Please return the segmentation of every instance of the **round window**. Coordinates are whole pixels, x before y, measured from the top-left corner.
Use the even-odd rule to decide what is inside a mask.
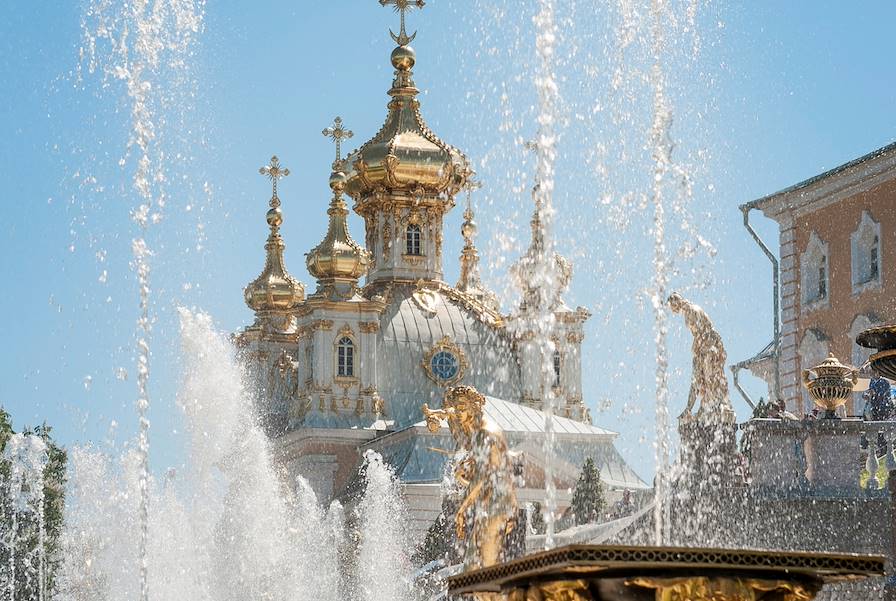
[[[459,369],[459,362],[457,356],[452,352],[445,350],[439,350],[432,358],[430,364],[432,372],[437,379],[444,380],[450,380],[457,376]]]

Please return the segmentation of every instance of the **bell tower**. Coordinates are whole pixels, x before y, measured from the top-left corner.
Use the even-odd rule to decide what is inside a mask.
[[[368,285],[396,281],[408,282],[442,280],[443,215],[455,205],[455,196],[464,186],[471,172],[466,157],[457,149],[438,138],[428,127],[422,117],[412,70],[415,64],[415,52],[409,44],[417,34],[407,35],[405,29],[405,12],[411,8],[423,8],[423,1],[381,0],[382,5],[394,4],[401,15],[400,34],[389,33],[398,44],[391,54],[391,62],[395,70],[385,123],[376,135],[347,157],[349,166],[345,191],[355,202],[353,209],[365,220],[365,244],[372,257],[367,278]]]

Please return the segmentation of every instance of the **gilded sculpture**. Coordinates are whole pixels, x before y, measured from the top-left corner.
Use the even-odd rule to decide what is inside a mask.
[[[692,352],[692,378],[687,405],[679,419],[688,420],[696,417],[698,421],[730,423],[734,421],[734,413],[728,394],[728,385],[725,373],[726,353],[721,337],[706,312],[699,306],[684,298],[678,292],[673,292],[668,299],[668,304],[672,312],[681,314],[693,337]],[[692,412],[698,397],[701,405],[695,415]]]
[[[517,526],[518,505],[516,497],[513,459],[502,431],[484,415],[485,397],[473,387],[459,386],[446,390],[442,409],[430,409],[425,403],[422,407],[428,430],[434,433],[440,431],[442,419],[446,421],[456,444],[453,475],[464,496],[454,516],[455,537],[460,541],[465,541],[463,559],[464,569],[472,569],[494,565],[507,558],[507,542]]]
[[[776,580],[744,579],[725,577],[716,578],[702,577],[659,578],[654,577],[636,577],[625,582],[627,587],[652,589],[656,591],[655,601],[810,601],[815,598],[818,589],[801,583]]]

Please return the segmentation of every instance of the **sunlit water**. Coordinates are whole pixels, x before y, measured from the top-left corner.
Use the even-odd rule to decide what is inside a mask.
[[[252,417],[252,391],[244,387],[244,374],[227,340],[213,328],[208,315],[181,311],[183,380],[178,397],[190,441],[185,469],[153,480],[149,468],[149,401],[152,252],[148,232],[164,220],[171,155],[161,149],[163,107],[177,106],[184,86],[188,87],[190,61],[204,27],[204,2],[184,0],[137,1],[127,4],[98,0],[87,3],[84,14],[83,77],[99,73],[105,85],[122,85],[132,119],[123,166],[130,169],[134,203],[133,269],[138,285],[137,388],[138,438],[134,447],[116,457],[92,448],[72,448],[64,546],[67,560],[58,581],[62,599],[229,599],[345,598],[379,601],[408,597],[410,566],[405,513],[394,476],[375,454],[365,457],[367,492],[348,516],[341,506],[320,507],[306,481],[287,482],[272,464],[267,441]],[[484,113],[499,122],[496,148],[521,147],[520,141],[535,139],[535,168],[514,166],[491,181],[491,189],[522,195],[534,183],[534,200],[543,221],[544,244],[537,272],[546,297],[555,282],[551,261],[555,248],[578,264],[604,265],[606,256],[622,257],[620,248],[583,248],[575,242],[557,249],[556,232],[592,209],[631,246],[633,236],[653,248],[649,271],[640,275],[641,302],[654,308],[657,467],[663,475],[669,459],[665,297],[672,274],[707,246],[696,235],[688,214],[689,173],[672,162],[672,103],[665,93],[668,38],[679,39],[699,5],[653,1],[649,6],[622,0],[617,5],[539,0],[522,18],[529,21],[523,29],[493,27],[514,40],[481,36],[479,50],[487,56],[498,45],[510,53],[521,43],[535,55],[534,66],[526,65],[519,80],[535,97],[531,105],[499,90],[488,90],[500,106]],[[544,362],[547,547],[553,546],[557,502],[553,482],[553,420],[551,314],[544,302],[532,317]],[[605,15],[611,34],[599,53],[586,53],[576,40],[581,14]],[[587,173],[584,198],[573,199],[589,209],[568,212],[570,192],[556,195],[558,172],[570,164]],[[613,159],[645,148],[650,161],[634,169],[648,176],[647,181],[612,182]],[[519,235],[492,239],[494,267],[514,259],[529,242],[525,228]],[[517,17],[517,2],[476,2],[478,15],[497,25]],[[644,91],[635,82],[649,81],[651,122],[640,123],[630,106]],[[584,92],[566,99],[560,91],[565,80],[580,75]],[[601,70],[618,96],[610,99],[593,82]],[[623,133],[606,134],[590,127],[604,116]],[[495,148],[479,153],[469,149],[485,169],[494,158]],[[631,265],[621,264],[609,270],[612,278],[625,278]],[[490,211],[504,225],[518,216],[511,211]],[[473,75],[489,69],[487,60],[470,61]],[[660,502],[655,516],[659,541],[664,520]],[[642,231],[634,225],[640,217],[653,224]],[[667,233],[666,223],[673,220],[678,236]],[[505,307],[513,305],[513,293],[504,292]],[[664,480],[660,476],[656,485],[662,499]],[[612,157],[617,140],[621,156]]]
[[[403,537],[406,526],[395,477],[376,454],[366,456],[366,487],[351,529],[338,502],[323,510],[306,481],[285,482],[272,463],[267,438],[252,417],[251,393],[244,387],[244,375],[227,338],[214,330],[209,316],[181,309],[183,377],[178,399],[189,436],[188,461],[183,471],[148,483],[150,514],[146,558],[149,594],[160,600],[188,599],[225,601],[250,599],[277,600],[314,598],[323,600],[398,601],[409,589],[409,562]],[[62,599],[128,599],[140,594],[140,583],[132,571],[140,560],[140,462],[136,451],[115,458],[88,447],[71,449],[70,488],[64,537],[64,562],[59,587]],[[356,559],[345,533],[348,527],[361,551]],[[358,565],[359,578],[343,577],[349,565]]]

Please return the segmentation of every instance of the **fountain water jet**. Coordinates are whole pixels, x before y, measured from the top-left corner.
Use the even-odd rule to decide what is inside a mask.
[[[411,597],[411,569],[409,553],[410,541],[406,540],[407,524],[406,510],[400,498],[398,490],[399,484],[391,467],[384,463],[382,457],[369,449],[365,454],[363,468],[367,487],[356,511],[360,532],[358,599],[362,601],[401,601]]]
[[[189,459],[182,471],[184,476],[158,487],[150,478],[148,489],[153,511],[149,514],[146,559],[149,588],[162,600],[184,598],[226,601],[249,598],[282,600],[311,597],[334,601],[340,597],[333,575],[339,572],[335,550],[340,546],[333,533],[342,510],[336,506],[327,513],[318,508],[312,492],[301,485],[295,497],[283,487],[268,450],[268,441],[253,417],[252,398],[243,385],[243,373],[228,339],[213,330],[209,316],[181,309],[184,375],[178,401],[185,415],[189,442]],[[76,448],[71,451],[72,467],[63,547],[65,559],[60,582],[61,599],[128,599],[139,595],[130,566],[139,561],[139,497],[140,461],[137,451],[128,451],[117,461],[94,449]]]
[[[17,561],[21,562],[25,571],[23,577],[30,586],[32,577],[37,579],[37,600],[43,601],[45,593],[45,568],[46,560],[45,537],[44,490],[44,472],[49,460],[47,444],[38,436],[18,433],[11,436],[7,442],[4,451],[4,459],[9,463],[8,504],[10,512],[6,545],[8,554],[8,580],[9,600],[13,601],[17,598],[16,587],[18,582],[16,572]],[[17,557],[17,550],[22,541],[19,537],[20,523],[19,516],[27,517],[30,513],[37,525],[37,543],[35,548],[23,557]]]
[[[202,29],[203,5],[192,0],[170,0],[159,2],[140,0],[120,5],[99,0],[93,0],[86,6],[82,20],[82,59],[87,58],[90,73],[100,67],[105,76],[123,81],[130,104],[131,125],[128,152],[135,148],[137,156],[133,182],[139,201],[130,214],[139,231],[132,243],[133,264],[139,290],[139,315],[137,321],[137,398],[135,402],[138,418],[138,435],[137,454],[140,472],[138,485],[140,526],[139,537],[139,570],[141,586],[139,597],[142,601],[149,600],[148,576],[149,484],[149,421],[150,335],[152,319],[150,308],[150,258],[152,253],[146,239],[148,227],[159,220],[166,203],[164,152],[155,147],[159,124],[158,105],[164,102],[156,86],[165,67],[170,67],[180,74],[185,70],[195,35]],[[108,55],[102,56],[98,41],[108,43]],[[180,78],[176,76],[171,81],[177,82]]]

